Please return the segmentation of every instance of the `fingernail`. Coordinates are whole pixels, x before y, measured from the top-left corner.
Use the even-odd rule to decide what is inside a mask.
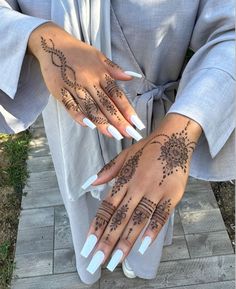
[[[132,115],[131,118],[132,123],[140,130],[144,129],[145,127],[145,126],[141,120],[137,115]]]
[[[87,118],[83,118],[83,123],[85,124],[92,129],[96,128],[96,125],[91,121]]]
[[[118,249],[117,249],[113,255],[107,266],[107,267],[111,272],[114,271],[114,270],[118,264],[121,260],[123,256],[123,254],[124,254],[122,250]]]
[[[124,139],[123,138],[123,137],[120,133],[114,126],[110,125],[109,125],[107,129],[112,135],[114,137],[118,140]]]
[[[80,253],[83,257],[87,258],[89,254],[90,254],[97,242],[98,238],[94,234],[90,234],[85,243]]]
[[[102,263],[104,259],[105,255],[100,249],[99,251],[97,251],[95,255],[93,257],[87,268],[87,271],[91,273],[91,274],[95,274],[94,273]]]
[[[126,132],[131,136],[137,141],[138,141],[143,138],[132,126],[127,126],[126,128]]]
[[[128,75],[138,78],[142,78],[142,75],[138,73],[131,71],[124,71],[124,73],[126,73]]]
[[[147,236],[143,239],[143,240],[140,247],[138,251],[143,255],[147,249],[150,244],[152,240],[151,237]]]
[[[87,180],[81,187],[81,188],[85,190],[86,189],[98,178],[98,175],[97,174],[92,176],[88,179]]]

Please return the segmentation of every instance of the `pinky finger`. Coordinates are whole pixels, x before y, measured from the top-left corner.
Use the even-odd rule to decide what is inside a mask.
[[[71,94],[67,89],[63,88],[61,90],[61,100],[63,104],[67,110],[74,120],[78,122],[81,125],[85,127],[89,127],[92,129],[96,128],[96,125],[89,119],[80,111],[79,106],[76,102]]]
[[[160,201],[157,206],[153,213],[149,223],[146,230],[145,231],[142,238],[142,242],[140,247],[138,251],[142,256],[150,245],[155,239],[164,225],[167,221],[174,207],[171,199],[165,198]]]

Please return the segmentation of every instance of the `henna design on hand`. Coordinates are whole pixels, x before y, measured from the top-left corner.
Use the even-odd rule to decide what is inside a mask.
[[[115,162],[119,155],[118,155],[111,160],[111,161],[106,164],[105,165],[97,174],[99,175],[105,171],[110,170],[110,168],[114,166],[116,163],[117,162]]]
[[[66,108],[81,112],[85,115],[92,121],[97,124],[108,124],[107,119],[101,116],[98,116],[99,108],[98,104],[94,100],[89,94],[86,89],[81,86],[81,85],[77,83],[75,70],[67,64],[66,58],[63,52],[55,48],[55,45],[52,39],[48,39],[51,44],[51,48],[47,43],[45,38],[41,37],[41,47],[45,52],[50,54],[51,58],[52,64],[60,69],[61,76],[63,81],[69,88],[74,91],[68,91],[70,90],[65,88],[61,89],[62,103],[65,105],[66,102]],[[72,105],[74,99],[75,104]]]
[[[121,67],[109,59],[107,57],[104,61],[106,64],[113,68],[114,68],[122,70]]]
[[[172,199],[167,199],[169,200],[166,200],[162,203],[157,205],[157,206],[154,212],[153,213],[151,220],[148,226],[151,230],[154,230],[158,228],[160,226],[158,225],[164,226],[170,214],[171,200]]]
[[[114,212],[115,212],[116,208],[114,205],[109,202],[105,200],[103,200],[99,208],[95,217],[95,231],[96,231],[102,227],[107,225],[107,224],[110,220],[110,219]]]
[[[114,105],[108,97],[100,90],[94,85],[95,90],[96,88],[96,93],[99,99],[99,100],[103,106],[112,116],[116,116],[119,121],[121,121],[120,116],[119,118],[118,112]]]
[[[143,148],[142,148],[139,150],[132,156],[126,161],[124,165],[120,171],[113,187],[112,190],[111,196],[113,197],[115,194],[119,192],[124,185],[130,181],[135,173],[136,169],[138,165],[139,160],[143,152]]]
[[[163,167],[163,175],[162,179],[159,184],[161,186],[165,178],[170,175],[174,173],[174,169],[177,173],[179,168],[181,168],[185,174],[187,171],[187,163],[189,159],[189,154],[194,151],[195,147],[198,143],[189,141],[187,129],[190,123],[189,120],[184,129],[180,132],[176,132],[169,136],[165,134],[158,134],[155,138],[159,137],[163,137],[166,139],[163,144],[159,141],[152,141],[151,144],[161,144],[161,152],[160,157],[156,160],[160,160]]]
[[[106,82],[105,91],[106,91],[108,95],[112,96],[114,95],[118,98],[122,98],[123,91],[119,88],[118,87],[114,79],[112,79],[109,75],[105,74],[105,78]]]

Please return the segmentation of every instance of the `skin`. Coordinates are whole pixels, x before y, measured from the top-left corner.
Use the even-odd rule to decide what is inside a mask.
[[[197,144],[197,142],[202,132],[200,125],[187,117],[177,114],[169,114],[164,118],[159,127],[146,138],[142,140],[121,152],[117,157],[100,170],[98,179],[92,184],[95,186],[105,183],[115,178],[115,183],[99,207],[88,231],[88,235],[95,234],[99,240],[93,252],[93,256],[99,250],[103,251],[105,255],[104,264],[116,249],[121,249],[124,253],[122,260],[128,255],[136,240],[147,223],[149,223],[142,237],[143,240],[146,235],[151,236],[153,242],[168,219],[169,216],[182,198],[184,193],[189,173],[189,168],[192,154]]]
[[[124,92],[116,85],[116,80],[128,81],[134,79],[126,74],[119,66],[108,59],[99,51],[95,48],[75,38],[53,23],[47,23],[40,26],[31,33],[28,43],[28,52],[34,55],[39,62],[42,74],[46,85],[51,94],[62,104],[74,120],[83,126],[87,126],[82,121],[84,117],[88,118],[96,125],[98,130],[106,136],[113,137],[107,130],[109,124],[114,125],[123,136],[130,138],[130,136],[125,130],[127,126],[133,125],[130,119],[132,115],[136,114],[135,110],[129,102]]]

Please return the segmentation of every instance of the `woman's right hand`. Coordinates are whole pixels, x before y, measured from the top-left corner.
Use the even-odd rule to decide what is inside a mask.
[[[140,130],[144,127],[123,91],[117,85],[115,80],[121,80],[125,81],[132,80],[132,77],[122,71],[120,67],[107,58],[99,51],[95,48],[75,38],[53,23],[47,23],[40,26],[31,33],[28,44],[28,51],[37,58],[40,64],[42,74],[47,87],[51,94],[55,97],[62,103],[74,120],[83,126],[88,126],[92,128],[97,127],[100,132],[110,137],[114,136],[118,139],[124,138],[121,136],[134,137],[137,141],[142,137],[132,126],[134,123]]]

